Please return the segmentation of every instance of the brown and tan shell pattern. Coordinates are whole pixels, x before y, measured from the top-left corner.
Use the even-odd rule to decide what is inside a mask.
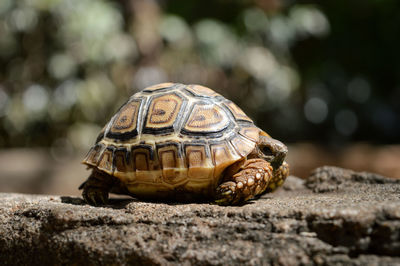
[[[239,107],[232,102],[208,88],[198,85],[188,85],[169,83],[164,83],[149,87],[133,95],[118,111],[103,129],[97,139],[96,143],[90,150],[83,163],[89,166],[94,167],[118,178],[126,185],[129,191],[138,195],[149,195],[155,193],[179,189],[189,192],[206,192],[215,188],[224,169],[235,162],[246,156],[254,149],[260,131]]]

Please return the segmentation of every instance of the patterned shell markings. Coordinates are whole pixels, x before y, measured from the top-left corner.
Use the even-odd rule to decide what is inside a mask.
[[[91,148],[83,163],[117,177],[126,182],[153,183],[166,183],[174,186],[185,183],[189,177],[195,182],[201,179],[213,179],[218,178],[225,168],[246,155],[254,149],[260,131],[237,105],[208,88],[198,85],[190,85],[186,86],[181,84],[165,83],[147,88],[140,92],[133,95],[118,111],[104,128],[97,139],[95,146]],[[152,175],[142,174],[151,170]],[[162,176],[162,180],[158,180],[156,176]]]

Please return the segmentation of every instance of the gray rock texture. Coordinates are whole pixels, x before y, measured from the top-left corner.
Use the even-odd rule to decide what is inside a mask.
[[[113,199],[108,206],[92,207],[84,204],[81,198],[52,196],[38,196],[19,194],[0,194],[0,265],[44,265],[48,264],[105,265],[166,265],[173,264],[192,265],[400,265],[400,180],[390,179],[369,173],[360,173],[333,167],[323,167],[315,170],[306,181],[290,176],[283,188],[276,192],[239,207],[224,207],[207,204],[156,203],[139,201],[134,199]]]

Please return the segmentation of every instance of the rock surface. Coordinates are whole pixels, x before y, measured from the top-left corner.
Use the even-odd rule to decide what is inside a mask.
[[[142,202],[134,199],[113,199],[110,205],[99,207],[86,206],[80,198],[51,196],[38,196],[19,194],[0,194],[0,261],[2,265],[86,264],[91,265],[166,265],[171,264],[224,265],[316,265],[400,265],[400,180],[393,180],[369,173],[358,173],[334,167],[323,167],[316,170],[306,182],[295,177],[289,177],[283,188],[275,193],[265,195],[259,199],[240,207],[223,207],[206,204],[183,204]]]

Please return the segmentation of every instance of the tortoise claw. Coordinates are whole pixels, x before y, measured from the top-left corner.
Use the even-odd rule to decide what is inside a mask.
[[[102,204],[104,205],[108,203],[108,194],[107,192],[103,192],[103,191],[98,195]]]
[[[108,200],[108,192],[104,191],[99,188],[90,187],[86,187],[83,192],[82,195],[86,202],[91,205],[97,206],[99,205],[103,205],[107,204]]]
[[[235,198],[235,190],[236,184],[233,182],[229,181],[222,184],[217,188],[214,203],[215,203],[219,205],[227,205],[232,204]]]
[[[229,191],[226,191],[220,194],[223,196],[227,196],[232,194],[233,192],[231,190],[227,190]]]
[[[217,199],[219,200],[215,200],[214,203],[214,204],[221,205],[226,205],[226,199]]]
[[[89,196],[88,196],[90,200],[89,204],[91,204],[95,206],[97,206],[96,198],[94,194],[95,193],[89,193]]]

